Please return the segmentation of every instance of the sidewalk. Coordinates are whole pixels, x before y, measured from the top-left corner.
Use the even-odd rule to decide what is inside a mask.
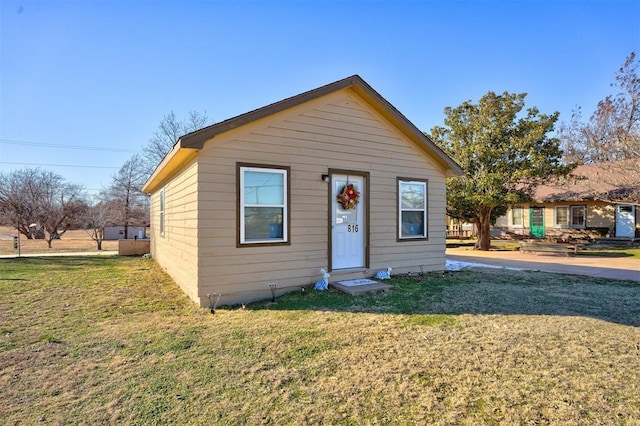
[[[631,280],[640,282],[640,259],[628,257],[592,256],[581,255],[564,257],[560,256],[530,254],[517,251],[477,251],[465,246],[455,248],[447,248],[446,253],[448,260],[514,268],[567,274],[584,275],[621,280]]]
[[[27,253],[29,254],[22,253],[19,257],[17,254],[5,255],[0,255],[0,259],[7,258],[30,257],[51,257],[74,256],[118,256],[118,251],[104,251],[96,251],[74,252],[66,252],[44,253]]]

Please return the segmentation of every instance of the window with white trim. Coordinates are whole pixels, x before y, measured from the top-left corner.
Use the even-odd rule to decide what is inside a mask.
[[[511,209],[511,226],[513,227],[522,228],[524,225],[524,215],[523,208],[521,207],[515,207]]]
[[[164,236],[165,232],[165,190],[164,188],[160,190],[159,203],[159,232],[161,236]]]
[[[584,228],[586,225],[586,206],[582,205],[576,206],[555,206],[555,213],[554,226],[558,228]]]
[[[239,220],[240,244],[277,243],[288,243],[288,168],[275,168],[260,166],[239,166],[239,195],[240,205]]]
[[[571,226],[577,228],[584,228],[586,224],[586,206],[571,206]]]
[[[427,180],[414,180],[399,178],[398,181],[398,239],[423,239],[427,237]]]
[[[554,223],[555,227],[569,227],[569,206],[555,206],[555,216]]]

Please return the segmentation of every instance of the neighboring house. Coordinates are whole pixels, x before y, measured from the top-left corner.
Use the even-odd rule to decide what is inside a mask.
[[[470,223],[463,220],[451,217],[448,214],[446,217],[446,234],[447,238],[456,239],[465,239],[470,238],[477,235],[477,232],[473,223]]]
[[[331,274],[331,281],[371,277],[377,270],[392,266],[394,273],[444,270],[445,264],[445,178],[462,174],[460,167],[388,102],[358,76],[352,76],[185,135],[180,138],[143,187],[143,192],[151,194],[151,250],[153,257],[195,302],[207,307],[208,299],[220,296],[219,304],[231,304],[264,299],[314,283],[321,278],[320,269],[325,267]],[[341,193],[345,202],[347,209],[337,200]]]
[[[566,178],[538,187],[533,197],[534,201],[510,208],[505,216],[499,218],[492,230],[492,235],[498,237],[553,238],[563,240],[578,238],[612,237],[627,238],[637,237],[640,232],[640,204],[638,196],[640,192],[640,165],[637,159],[615,163],[580,165]]]
[[[124,234],[124,226],[109,226],[104,228],[103,240],[116,240],[125,239]],[[146,226],[128,226],[127,235],[127,239],[142,239],[147,238],[146,230]]]

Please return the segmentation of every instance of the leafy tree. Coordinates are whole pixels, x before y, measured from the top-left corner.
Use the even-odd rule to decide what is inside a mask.
[[[131,157],[120,169],[117,174],[113,175],[111,185],[105,190],[101,194],[102,201],[109,206],[111,222],[124,227],[124,239],[128,238],[128,227],[134,223],[141,224],[146,224],[149,220],[149,215],[147,197],[141,190],[142,186],[146,180],[147,176],[144,161],[141,156],[136,154]]]
[[[640,79],[638,72],[640,61],[636,59],[636,54],[632,52],[618,71],[615,82],[611,84],[616,93],[608,96],[597,104],[597,108],[591,117],[588,123],[583,123],[579,108],[573,112],[570,122],[562,124],[559,129],[559,135],[568,160],[583,163],[617,162],[617,161],[640,158]]]
[[[148,177],[171,149],[178,139],[180,137],[188,133],[202,128],[209,124],[209,119],[206,112],[190,111],[186,120],[180,122],[172,110],[171,112],[163,117],[157,129],[147,143],[143,148],[143,155],[145,162],[146,173]]]
[[[44,238],[51,249],[52,240],[59,239],[82,214],[86,206],[82,186],[66,182],[63,177],[55,173],[39,169],[21,169],[6,174],[0,173],[0,216],[3,223],[9,224],[29,239],[36,238]]]
[[[434,126],[430,136],[442,149],[459,163],[465,172],[465,176],[447,180],[447,211],[450,216],[474,223],[479,231],[475,249],[486,250],[490,249],[490,227],[497,217],[504,214],[509,206],[529,199],[534,188],[550,175],[566,175],[572,168],[562,164],[562,154],[558,139],[547,136],[553,130],[558,117],[557,111],[551,115],[541,114],[536,107],[529,108],[522,114],[525,103],[526,93],[514,94],[504,92],[501,96],[489,91],[476,105],[467,100],[459,106],[445,108],[445,127]]]

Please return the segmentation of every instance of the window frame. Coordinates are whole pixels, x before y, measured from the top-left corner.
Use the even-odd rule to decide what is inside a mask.
[[[286,166],[282,166],[258,164],[237,163],[237,231],[237,247],[287,245],[291,245],[290,230],[290,167]],[[283,176],[283,205],[250,205],[247,207],[281,207],[283,212],[282,216],[282,239],[274,239],[247,240],[245,233],[245,209],[247,206],[244,199],[244,173],[247,171],[278,174]]]
[[[512,207],[510,216],[509,221],[509,226],[512,228],[524,228],[524,208],[522,207]],[[521,211],[520,212],[520,219],[521,223],[517,224],[514,223],[514,219],[515,217],[514,212],[517,210]]]
[[[570,206],[566,205],[562,205],[558,206],[555,206],[554,211],[554,228],[569,228],[570,226]],[[558,213],[560,209],[562,209],[566,211],[566,222],[559,223],[558,221],[559,217]]]
[[[586,227],[587,212],[586,205],[572,205],[569,210],[570,218],[569,217],[570,227],[575,228],[581,229]],[[583,213],[582,216],[583,222],[577,225],[574,221],[574,209],[582,209]]]
[[[166,230],[165,226],[166,212],[166,201],[165,188],[161,188],[159,196],[159,235],[164,237]]]
[[[586,228],[587,212],[586,205],[562,205],[560,206],[555,206],[554,211],[554,228],[569,228],[582,229]],[[583,212],[583,223],[576,224],[574,221],[574,209],[581,209]],[[566,222],[558,223],[558,213],[559,209],[565,209],[566,213]]]
[[[428,179],[398,177],[396,186],[397,194],[396,206],[397,208],[397,221],[396,238],[398,242],[403,242],[421,240],[428,240],[428,189]],[[403,209],[402,206],[401,189],[403,184],[418,184],[423,186],[424,190],[424,204],[422,209]],[[409,212],[412,211],[422,211],[423,227],[423,234],[404,236],[402,230],[402,224],[403,212]]]

